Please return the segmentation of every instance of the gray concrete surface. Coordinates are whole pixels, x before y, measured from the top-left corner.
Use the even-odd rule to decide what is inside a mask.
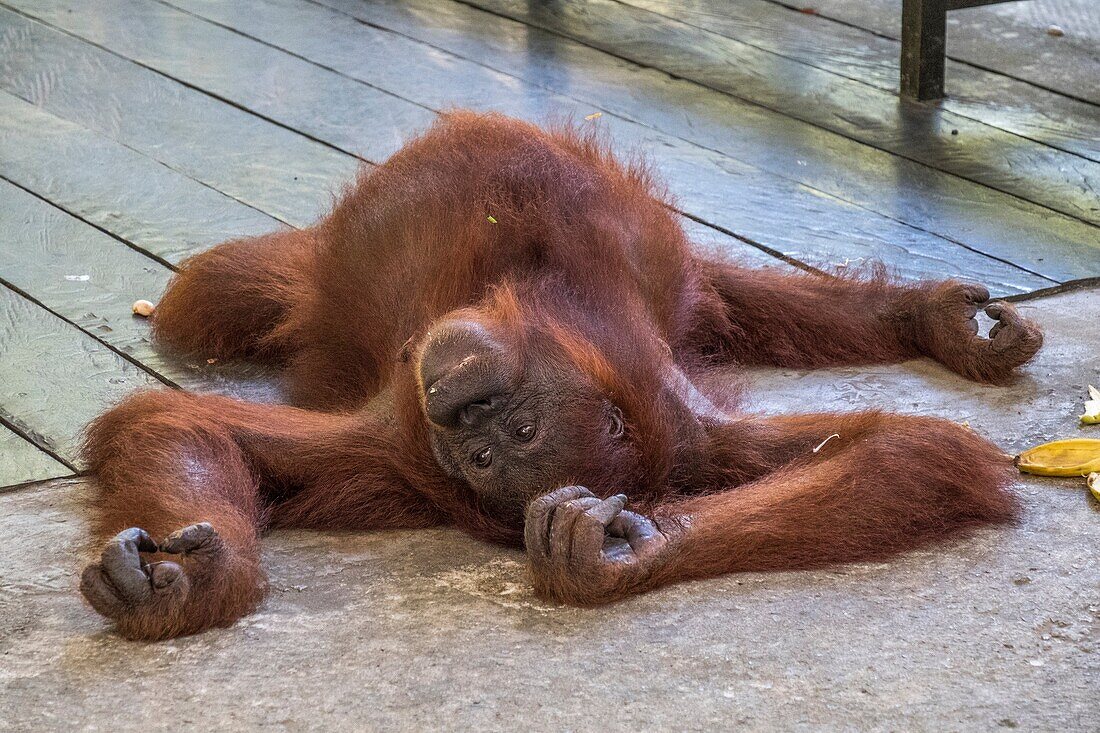
[[[523,555],[478,543],[452,530],[364,534],[278,532],[265,542],[274,592],[259,612],[231,628],[155,645],[125,642],[79,601],[75,587],[84,556],[84,482],[63,479],[0,495],[0,731],[213,729],[362,730],[729,730],[1097,730],[1100,726],[1100,507],[1076,480],[1023,478],[1018,489],[1026,508],[1019,526],[989,530],[883,564],[862,564],[815,572],[744,574],[685,584],[595,611],[558,607],[534,599],[525,581]],[[1047,328],[1047,347],[1014,386],[1002,389],[969,385],[929,363],[807,373],[775,370],[754,372],[755,406],[768,410],[886,407],[965,420],[1012,453],[1039,441],[1085,433],[1076,420],[1086,383],[1100,384],[1100,291],[1090,289],[1053,296],[1022,305]]]

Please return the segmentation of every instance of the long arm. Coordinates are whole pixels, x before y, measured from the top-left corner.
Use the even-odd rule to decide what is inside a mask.
[[[1020,317],[1008,302],[989,303],[985,312],[998,321],[988,338],[978,337],[977,310],[990,299],[986,288],[952,281],[900,285],[881,275],[860,278],[799,274],[745,268],[716,260],[698,259],[704,286],[721,301],[717,312],[700,335],[711,352],[742,364],[812,367],[847,364],[895,362],[924,355],[969,378],[990,382],[1004,381],[1016,367],[1030,359],[1043,343],[1038,326]]]
[[[85,454],[99,493],[92,531],[105,548],[99,560],[85,568],[80,589],[96,610],[115,620],[121,633],[129,638],[154,639],[182,635],[229,623],[252,610],[265,595],[265,577],[260,565],[258,540],[261,530],[272,522],[284,525],[304,524],[374,528],[430,526],[441,521],[437,511],[398,477],[385,447],[385,428],[357,415],[335,416],[289,408],[256,405],[219,397],[164,391],[136,395],[96,421],[89,430]]]
[[[1005,487],[1012,481],[1012,464],[996,448],[962,426],[943,420],[874,413],[812,415],[736,422],[714,428],[708,438],[710,463],[699,472],[700,487],[714,487],[650,508],[650,517],[624,510],[625,496],[597,499],[580,487],[567,487],[534,502],[529,512],[526,538],[537,590],[544,596],[584,605],[601,603],[677,581],[737,571],[797,569],[850,561],[879,559],[977,524],[1010,520],[1016,503]]]
[[[740,570],[774,570],[812,567],[842,562],[880,559],[976,524],[1009,520],[1015,513],[1015,500],[1006,490],[1014,474],[1009,457],[968,429],[946,420],[876,413],[809,415],[768,419],[749,432],[749,423],[719,428],[711,438],[719,447],[713,457],[719,461],[737,461],[736,441],[761,440],[755,445],[761,453],[776,456],[774,469],[736,488],[678,500],[656,511],[664,519],[688,518],[675,559],[657,575],[667,581]]]

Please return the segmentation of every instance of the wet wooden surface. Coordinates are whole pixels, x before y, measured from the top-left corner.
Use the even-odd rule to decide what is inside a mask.
[[[66,1],[27,1],[25,10],[168,75],[213,91],[247,109],[265,113],[281,124],[296,126],[316,138],[368,160],[376,159],[362,143],[364,129],[333,129],[317,122],[315,89],[324,85],[326,99],[352,98],[366,83],[393,93],[394,103],[418,111],[458,106],[497,110],[536,121],[567,113],[582,118],[593,107],[452,55],[445,56],[424,45],[392,33],[349,22],[346,17],[306,2],[176,3],[190,11],[251,34],[265,43],[249,39],[166,5],[128,0],[105,0],[97,6],[100,15],[111,22],[89,26],[74,18]],[[687,214],[740,235],[768,249],[823,267],[873,258],[885,259],[911,278],[946,273],[990,282],[999,292],[1011,293],[1041,287],[1043,269],[1023,273],[1020,268],[971,252],[960,253],[957,244],[886,216],[874,216],[847,202],[709,150],[660,133],[647,126],[609,115],[599,121],[623,150],[642,150],[659,165]],[[236,68],[186,63],[189,52],[210,53],[220,46],[245,65],[266,68],[282,61],[286,75],[301,80],[309,68],[312,87],[280,82],[278,106],[267,102],[276,93],[259,85],[234,84]],[[778,222],[767,202],[781,197],[790,211]],[[287,55],[286,51],[326,66],[327,70]],[[322,28],[323,33],[299,34],[301,27]],[[401,66],[388,63],[393,58],[403,58]]]
[[[886,38],[840,22],[823,21],[822,13],[828,13],[831,3],[813,4],[819,15],[792,12],[792,4],[782,5],[773,0],[684,0],[674,4],[645,2],[640,5],[729,37],[745,39],[772,52],[824,70],[892,92],[899,91],[900,3],[871,0],[851,0],[847,5],[890,17],[889,27],[875,27],[876,32],[887,31]],[[964,63],[949,62],[947,76],[949,95],[938,105],[943,109],[1096,161],[1100,161],[1100,116],[1094,106],[1018,79]],[[1003,54],[1020,52],[1015,38],[1003,38],[999,45]],[[952,11],[950,38],[954,38],[959,16]],[[983,8],[982,18],[992,22],[994,8]],[[1053,45],[1061,43],[1041,30],[1037,33]],[[1100,67],[1091,83],[1100,86]],[[955,39],[957,48],[967,46],[969,42]],[[1100,14],[1096,15],[1096,32],[1100,34]],[[1069,68],[1080,71],[1080,66],[1071,64]]]
[[[354,175],[358,162],[353,158],[166,77],[0,6],[0,87],[56,115],[114,139],[229,196],[292,225],[307,225],[326,210],[339,187]],[[84,14],[98,6],[75,2],[67,16],[75,25],[93,27]],[[238,62],[230,58],[214,65],[230,71]],[[162,30],[162,42],[171,42],[171,29]],[[208,66],[197,56],[191,62],[198,67]],[[39,6],[38,2],[27,2],[27,10]]]
[[[272,375],[253,369],[184,360],[162,353],[150,341],[147,322],[129,313],[133,299],[156,299],[181,260],[230,237],[311,224],[361,166],[379,163],[449,106],[497,110],[531,120],[592,115],[620,151],[645,153],[668,182],[692,240],[755,266],[822,268],[881,260],[905,279],[950,276],[985,282],[998,295],[1019,295],[1100,274],[1100,204],[1095,193],[1100,162],[1100,115],[1088,83],[1067,84],[1068,73],[1088,69],[1093,57],[1067,43],[1056,51],[1065,68],[1044,84],[1008,50],[977,66],[953,47],[947,98],[941,105],[901,105],[896,96],[896,41],[882,26],[890,0],[821,0],[820,10],[848,23],[793,12],[778,0],[645,0],[537,3],[500,0],[164,0],[0,0],[0,487],[71,474],[79,465],[77,446],[88,420],[136,388],[185,388],[261,400],[280,400]],[[859,3],[869,10],[858,23],[843,15]]]
[[[990,7],[970,8],[948,13],[947,56],[978,67],[993,69],[1002,77],[1020,79],[1067,96],[1100,104],[1100,4],[1092,0],[1029,0]],[[822,17],[835,19],[890,38],[897,38],[899,31],[897,20],[901,0],[815,0],[812,5]],[[949,71],[946,86],[949,94],[956,94]],[[1048,34],[1051,25],[1057,25],[1063,32],[1062,36]],[[790,7],[805,7],[797,2],[783,2]]]
[[[231,237],[263,234],[283,226],[277,219],[245,205],[124,145],[0,90],[0,116],[4,121],[4,135],[0,137],[0,176],[122,240],[163,264],[174,264]],[[103,267],[112,266],[111,260],[104,260]]]
[[[614,0],[539,4],[515,0],[476,0],[475,4],[570,37],[644,65],[652,66],[886,151],[944,170],[1092,223],[1100,223],[1100,164],[1014,135],[929,104],[901,103],[896,94],[773,53],[770,33],[747,35],[723,21],[721,14],[707,16],[704,28],[669,16],[677,13],[678,0],[631,0],[631,6]]]
[[[97,415],[135,389],[163,385],[149,372],[129,361],[102,341],[80,330],[9,287],[0,286],[0,351],[3,355],[3,373],[0,382],[0,417],[6,425],[70,465],[79,465],[79,446],[84,428]]]
[[[4,426],[0,426],[0,491],[22,484],[67,476],[76,473],[73,469],[56,460],[33,443]]]
[[[456,3],[427,0],[361,3],[356,0],[321,0],[351,17],[401,33],[585,102],[768,171],[805,187],[990,255],[1059,281],[1097,273],[1096,229],[999,192],[858,143],[841,136],[705,88],[697,84],[616,59],[581,44],[520,23]],[[799,237],[800,249],[791,255],[813,261],[823,253],[837,254],[831,243]],[[600,64],[600,75],[577,72]],[[883,258],[893,263],[903,259],[896,254]],[[219,10],[224,19],[230,10],[210,3]],[[886,244],[903,241],[886,235]],[[1042,251],[1035,251],[1035,242],[1043,242]],[[341,33],[362,33],[353,27]]]
[[[0,179],[0,223],[8,246],[0,250],[0,270],[7,285],[30,296],[43,308],[149,370],[173,386],[264,399],[271,391],[263,374],[255,369],[212,370],[202,359],[185,360],[163,354],[152,345],[147,320],[131,313],[134,300],[158,298],[173,273],[170,269],[25,190]]]

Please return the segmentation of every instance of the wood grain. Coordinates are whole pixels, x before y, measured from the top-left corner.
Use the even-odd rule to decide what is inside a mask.
[[[0,0],[0,89],[0,486],[70,474],[86,422],[134,389],[172,385],[262,400],[278,399],[269,374],[193,363],[158,352],[150,342],[147,322],[130,314],[133,299],[157,299],[180,259],[228,238],[312,223],[364,161],[382,161],[444,108],[456,105],[501,111],[538,122],[553,116],[604,113],[589,123],[606,131],[623,150],[645,153],[671,183],[692,239],[755,265],[791,266],[766,252],[825,267],[881,258],[907,278],[955,276],[988,282],[997,294],[1017,293],[1100,272],[1100,239],[1087,214],[1097,140],[1078,100],[1051,106],[1051,117],[1027,117],[1023,101],[1055,96],[1012,81],[1014,113],[950,107],[926,112],[887,109],[886,52],[893,42],[850,29],[810,37],[812,19],[790,21],[774,3],[751,0],[729,9],[710,0],[691,0],[680,24],[667,0],[555,4],[558,11],[523,10],[522,23],[453,3],[328,0],[166,0]],[[929,129],[958,122],[962,146]],[[648,68],[591,48],[601,30],[609,51],[658,68]],[[517,2],[476,0],[477,4],[514,15]],[[726,90],[710,74],[733,59],[722,78],[742,85]]]
[[[255,367],[208,365],[200,356],[186,360],[158,351],[152,342],[147,319],[132,315],[131,306],[136,299],[158,300],[173,272],[123,243],[6,181],[0,181],[0,226],[7,246],[0,248],[0,274],[6,282],[85,332],[89,336],[136,361],[163,381],[191,390],[219,393],[259,401],[278,401],[279,395],[273,384],[273,375]]]
[[[0,87],[53,113],[118,141],[255,208],[294,226],[306,226],[330,208],[332,197],[356,174],[357,160],[292,131],[271,124],[255,116],[6,9],[0,8]],[[87,26],[92,5],[79,3],[69,18],[74,24]],[[122,18],[123,31],[136,30]]]
[[[996,6],[953,11],[948,14],[947,52],[949,57],[983,68],[996,70],[1003,77],[1015,77],[1037,86],[1100,105],[1100,4],[1086,0],[1029,0]],[[901,0],[816,0],[813,4],[819,15],[836,19],[890,38],[898,38],[897,19]],[[1050,25],[1059,25],[1066,33],[1062,36],[1050,36],[1046,31]],[[954,71],[949,71],[947,83],[948,91],[953,95],[957,92],[951,81]]]
[[[0,492],[15,485],[72,475],[74,470],[58,461],[30,442],[6,427],[0,425]]]
[[[353,174],[358,162],[339,153],[343,148],[362,158],[389,153],[371,140],[380,136],[396,144],[422,125],[424,108],[389,95],[386,99],[412,116],[405,117],[379,104],[364,111],[357,95],[363,85],[250,40],[244,49],[233,45],[240,37],[155,3],[124,8],[132,11],[111,19],[114,25],[97,27],[104,32],[115,29],[131,51],[142,48],[176,58],[176,70],[192,84],[200,81],[217,92],[215,98],[195,92],[139,66],[11,13],[0,10],[0,29],[6,21],[11,36],[23,39],[6,59],[0,59],[0,85],[62,117],[88,125],[220,191],[298,226],[308,224],[329,206],[332,197]],[[166,107],[174,120],[148,119],[116,127],[98,106],[102,95],[109,107],[115,94],[126,103],[138,104],[133,89],[153,97]],[[308,159],[320,154],[328,181],[309,194],[296,179],[289,188],[287,178],[274,172],[267,179],[260,174],[261,162],[272,144],[264,136],[271,135],[280,146],[279,163],[298,171],[317,166]],[[278,107],[281,125],[301,125],[309,137],[323,136],[330,148],[318,150],[311,140],[288,138],[284,131],[253,117],[240,131],[233,128],[245,113],[221,103],[218,98],[235,90],[245,102],[268,114]],[[210,37],[234,51],[232,64],[188,64],[194,47]],[[714,233],[734,257],[756,264],[778,266],[778,260],[725,234]],[[204,120],[212,120],[212,136],[205,145],[177,143],[176,120],[192,121],[192,128],[201,129]],[[257,69],[278,68],[288,63],[299,68],[299,80],[320,70],[327,82],[312,78],[309,85],[286,86],[285,77],[268,73],[256,77]],[[323,121],[330,115],[341,116],[332,106],[341,104],[348,120],[375,120],[361,125],[329,125]],[[37,93],[42,66],[52,64],[59,69],[50,74],[50,93]],[[246,157],[250,162],[244,176],[226,169],[225,158]],[[54,11],[63,19],[68,6],[29,2],[27,10]],[[179,48],[140,39],[181,38]],[[126,30],[138,22],[145,22],[144,33],[132,35]],[[169,14],[168,27],[157,26],[155,18]],[[79,17],[70,21],[75,29],[87,26]],[[327,88],[320,108],[315,97]],[[114,84],[124,87],[108,94],[105,90]],[[1024,280],[1011,293],[1031,286]],[[245,57],[250,49],[255,60],[251,66]],[[245,153],[229,151],[230,146],[244,147]],[[150,142],[159,135],[163,141],[158,146]],[[141,57],[141,61],[152,66],[152,58]],[[384,119],[390,127],[378,132]],[[273,107],[271,99],[285,100]],[[104,4],[97,11],[111,10]]]
[[[685,212],[771,249],[812,264],[826,266],[878,257],[910,278],[949,274],[988,281],[1001,294],[1036,288],[1043,279],[965,249],[943,239],[850,204],[627,120],[606,116],[599,121],[624,148],[645,151],[669,181]],[[187,3],[188,10],[212,15],[219,22],[239,25],[242,31],[334,70],[345,84],[369,83],[434,109],[457,105],[495,109],[542,122],[551,115],[586,115],[591,107],[461,59],[431,51],[423,44],[347,21],[346,17],[306,3]],[[121,44],[142,63],[175,75],[190,73],[186,64],[173,63],[174,53],[156,44],[132,41],[109,33],[115,22],[94,23],[96,43]],[[208,24],[197,30],[183,30],[197,19],[161,5],[162,11],[142,14],[145,35],[157,38],[219,33]],[[97,13],[113,13],[139,4],[124,0],[97,4]],[[253,42],[253,53],[265,56],[275,51],[270,46]],[[784,202],[783,219],[776,218],[776,200]],[[248,108],[252,101],[242,96],[233,101]],[[204,83],[213,84],[213,77],[204,71]],[[403,58],[401,65],[388,63],[391,58]],[[311,33],[296,32],[306,26]]]
[[[0,115],[5,133],[0,137],[0,176],[34,192],[67,211],[125,240],[158,260],[172,264],[230,238],[262,234],[286,227],[278,221],[111,139],[49,113],[6,92],[0,91]]]
[[[898,89],[900,44],[898,38],[900,3],[893,10],[890,38],[827,19],[820,14],[801,13],[769,0],[686,0],[674,3],[662,2],[652,6],[663,14],[744,41],[782,56],[895,93]],[[1100,161],[1100,111],[1094,106],[1001,74],[957,62],[947,62],[946,82],[948,94],[937,106],[952,112],[1095,161]],[[959,16],[949,12],[949,40],[953,39]],[[862,8],[883,4],[877,0],[856,0]],[[1012,39],[999,45],[1008,53],[1016,51]],[[992,18],[994,8],[986,8],[981,16]],[[998,63],[999,57],[985,63]]]
[[[1100,274],[1097,228],[1006,194],[936,170],[653,69],[645,68],[548,32],[459,3],[434,0],[375,0],[367,4],[355,0],[318,0],[352,17],[401,33],[616,114],[631,119],[898,220],[1061,281]]]
[[[631,0],[632,6],[609,0],[536,4],[510,0],[476,0],[477,5],[570,37],[637,62],[660,69],[879,148],[949,172],[1094,224],[1100,223],[1100,205],[1095,192],[1100,190],[1100,164],[1057,150],[927,104],[903,103],[892,93],[784,57],[764,48],[711,31],[721,20],[712,18],[704,30],[654,11],[676,12],[673,4],[664,0]]]
[[[7,287],[0,285],[0,392],[0,419],[68,463],[79,466],[78,447],[84,427],[97,415],[136,389],[163,386],[159,381],[103,344]]]

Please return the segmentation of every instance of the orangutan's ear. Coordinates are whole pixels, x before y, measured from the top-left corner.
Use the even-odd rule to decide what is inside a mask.
[[[622,412],[618,407],[612,406],[610,411],[608,432],[611,437],[618,438],[624,434],[625,430],[625,424]]]

